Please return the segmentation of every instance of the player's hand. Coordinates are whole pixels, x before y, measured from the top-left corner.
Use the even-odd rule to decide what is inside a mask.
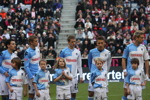
[[[80,78],[80,83],[83,83],[83,78]]]
[[[6,71],[4,74],[7,78],[9,75]]]
[[[24,98],[25,97],[27,96],[27,92],[25,91],[23,91]]]
[[[130,89],[128,87],[127,89],[127,93],[129,96],[130,92]]]
[[[36,96],[40,97],[40,94],[38,90],[36,93]]]
[[[143,83],[142,82],[141,86],[145,86],[147,84]]]
[[[65,75],[65,73],[66,72],[62,71],[62,75]]]
[[[10,88],[10,92],[13,92],[13,90],[14,89]]]

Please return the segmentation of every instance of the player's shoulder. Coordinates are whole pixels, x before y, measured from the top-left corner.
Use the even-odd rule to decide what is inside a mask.
[[[108,49],[104,49],[104,52],[111,53]]]
[[[139,47],[147,48],[146,47],[144,44],[140,44]]]
[[[8,50],[3,50],[5,51],[0,52],[0,56],[1,56],[8,53]]]
[[[129,44],[125,47],[129,47],[127,48],[134,46],[134,43],[130,43],[132,44]]]
[[[97,51],[97,48],[93,48],[95,49],[91,49],[90,52],[94,52]]]
[[[75,48],[74,47],[74,51],[80,53],[80,50],[77,49]]]
[[[60,53],[63,52],[67,51],[68,49],[68,47],[65,48],[60,51]]]

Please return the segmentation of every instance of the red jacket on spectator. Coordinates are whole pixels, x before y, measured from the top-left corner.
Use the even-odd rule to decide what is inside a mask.
[[[7,13],[3,12],[0,13],[0,14],[4,20],[6,17]]]

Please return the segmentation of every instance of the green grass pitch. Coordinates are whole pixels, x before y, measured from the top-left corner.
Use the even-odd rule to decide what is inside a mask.
[[[121,98],[123,95],[123,82],[111,82],[110,81],[109,86],[108,100],[121,100]],[[88,89],[88,84],[86,83],[81,83],[78,85],[79,91],[77,94],[77,99],[75,100],[87,100],[88,94],[87,87]],[[143,100],[150,100],[150,82],[147,82],[146,89],[143,90],[143,94],[142,97],[143,95]],[[50,88],[51,100],[57,100],[55,99],[56,97],[56,86],[55,84],[51,84]],[[22,100],[28,100],[27,97]],[[1,97],[0,100],[2,100]]]

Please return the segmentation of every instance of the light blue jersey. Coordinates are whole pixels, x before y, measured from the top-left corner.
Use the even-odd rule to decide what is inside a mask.
[[[18,56],[14,53],[10,54],[8,50],[5,50],[1,52],[0,55],[0,73],[5,74],[3,73],[8,72],[9,69],[12,69],[11,62],[11,60],[15,57],[16,57]]]
[[[5,82],[8,83],[10,83],[10,86],[18,87],[22,87],[24,85],[22,84],[27,84],[27,81],[26,76],[24,71],[20,69],[21,70],[12,69],[10,70],[9,71],[9,77],[6,77],[6,78]]]
[[[99,69],[94,69],[96,70],[92,71],[91,76],[91,83],[92,83],[94,88],[99,88],[97,87],[102,88],[106,88],[108,84],[107,77],[107,71],[104,70],[104,68],[101,72]]]
[[[143,81],[143,80],[147,80],[143,70],[139,68],[135,70],[131,68],[132,69],[128,70],[128,72],[127,76],[125,80],[125,83],[136,85],[141,85]]]
[[[32,79],[37,71],[39,70],[39,66],[40,56],[40,51],[37,47],[34,49],[33,49],[29,47],[25,52],[24,57],[24,67],[29,78]]]
[[[49,71],[47,71],[39,70],[36,74],[34,78],[34,81],[32,82],[36,83],[38,90],[43,89],[48,89],[49,87],[50,79],[50,75]]]
[[[149,59],[149,55],[146,48],[143,44],[141,44],[138,46],[134,45],[134,43],[128,45],[127,46],[124,50],[123,56],[122,57],[126,59],[127,59],[127,69],[126,67],[127,71],[130,69],[132,69],[131,64],[131,59],[133,58],[137,58],[139,61],[139,66],[142,70],[144,66],[144,60],[148,60]]]
[[[102,50],[104,51],[99,51],[97,48],[93,48],[95,49],[90,50],[88,57],[88,65],[91,72],[95,70],[96,69],[98,68],[95,66],[95,62],[94,59],[96,58],[100,58],[104,61],[103,68],[104,70],[109,71],[111,64],[111,55],[110,51],[109,51],[106,49]]]
[[[68,68],[64,69],[58,68],[59,69],[55,69],[54,79],[55,79],[61,75],[64,70],[65,74],[68,74],[66,75],[71,76],[70,69]],[[68,86],[70,81],[68,80],[70,79],[66,79],[65,76],[64,77],[60,79],[60,80],[56,82],[56,85],[61,86]]]
[[[72,73],[73,77],[77,77],[77,69],[79,71],[80,77],[84,77],[82,75],[82,68],[81,63],[82,63],[81,59],[81,55],[80,51],[75,48],[73,49],[69,49],[68,47],[66,48],[65,48],[61,51],[59,56],[65,59],[67,66],[67,68],[68,66],[71,71],[71,75]]]

